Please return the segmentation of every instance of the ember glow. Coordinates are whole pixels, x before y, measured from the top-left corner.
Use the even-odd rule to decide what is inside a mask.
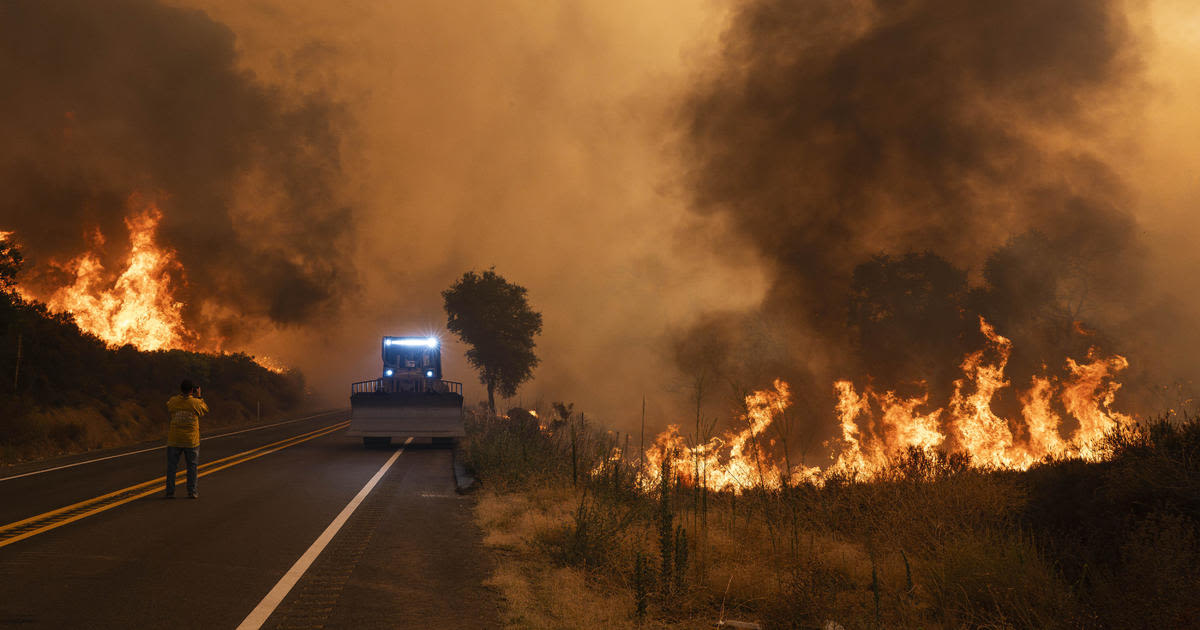
[[[288,371],[289,367],[269,356],[258,355],[253,357],[253,361],[262,367],[278,374],[282,374]]]
[[[964,376],[956,381],[948,406],[930,410],[927,394],[906,399],[889,390],[880,394],[867,385],[860,390],[845,379],[833,384],[837,400],[835,410],[840,436],[827,442],[833,463],[825,470],[801,465],[789,467],[772,454],[775,444],[768,429],[788,408],[792,401],[788,384],[777,379],[772,389],[755,392],[745,399],[746,412],[739,417],[741,428],[695,446],[673,425],[658,436],[649,450],[643,477],[646,488],[656,485],[665,460],[671,472],[686,484],[701,482],[709,489],[739,491],[753,487],[779,488],[784,483],[822,482],[825,474],[835,473],[870,478],[882,471],[892,459],[914,448],[930,454],[939,451],[969,455],[971,463],[980,467],[1026,469],[1041,460],[1077,457],[1093,462],[1102,456],[1095,445],[1109,430],[1132,423],[1134,418],[1111,409],[1120,385],[1113,379],[1129,365],[1123,356],[1102,357],[1094,348],[1083,363],[1066,358],[1066,377],[1035,376],[1017,396],[1021,404],[1021,418],[1004,418],[995,412],[991,403],[1000,392],[1013,386],[1004,376],[1013,343],[981,318],[980,329],[987,340],[986,348],[967,354],[960,366]],[[1063,433],[1060,407],[1078,427],[1068,436]]]

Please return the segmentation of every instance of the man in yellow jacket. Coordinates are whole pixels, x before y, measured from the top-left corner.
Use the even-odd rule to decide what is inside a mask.
[[[171,397],[166,404],[170,417],[167,440],[167,469],[165,498],[173,498],[176,484],[176,474],[179,456],[183,455],[186,460],[187,487],[188,497],[192,499],[198,498],[197,481],[198,448],[200,439],[199,430],[199,418],[208,412],[208,408],[201,396],[200,388],[188,379],[181,382],[181,394]]]

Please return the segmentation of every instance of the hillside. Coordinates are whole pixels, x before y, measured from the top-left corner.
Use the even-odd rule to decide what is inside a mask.
[[[164,404],[183,378],[192,378],[201,384],[212,413],[205,420],[204,429],[281,416],[301,408],[307,401],[302,375],[293,371],[278,373],[268,370],[244,354],[215,355],[177,350],[145,352],[129,345],[114,348],[79,329],[70,316],[51,313],[43,304],[26,301],[13,292],[0,292],[0,464],[154,439],[163,435],[165,418]]]

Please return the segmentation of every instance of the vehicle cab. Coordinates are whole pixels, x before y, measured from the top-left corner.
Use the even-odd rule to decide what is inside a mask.
[[[383,378],[388,379],[410,381],[418,381],[423,379],[440,380],[442,376],[440,346],[437,337],[384,337],[382,347]]]

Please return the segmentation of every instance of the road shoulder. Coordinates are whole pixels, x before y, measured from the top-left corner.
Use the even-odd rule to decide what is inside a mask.
[[[472,517],[474,499],[456,494],[450,451],[410,445],[297,585],[264,627],[391,628],[501,628],[499,596],[484,584],[494,568]]]

